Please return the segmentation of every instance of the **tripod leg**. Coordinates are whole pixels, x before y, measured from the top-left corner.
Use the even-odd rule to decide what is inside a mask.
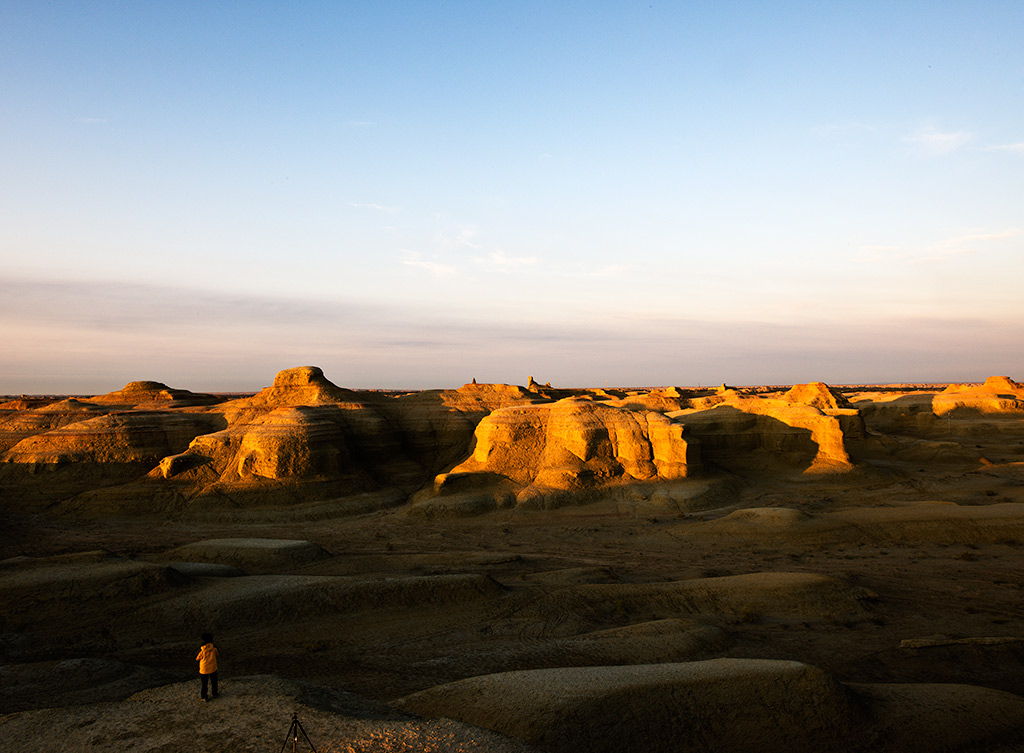
[[[293,720],[281,749],[281,753],[285,753],[286,748],[289,740],[293,741],[293,750],[294,748],[294,743],[297,739],[298,732],[297,731],[297,727],[298,723],[297,718],[293,717]]]
[[[315,746],[313,745],[306,732],[296,717],[296,723],[303,736],[310,748],[313,753],[317,753]]]

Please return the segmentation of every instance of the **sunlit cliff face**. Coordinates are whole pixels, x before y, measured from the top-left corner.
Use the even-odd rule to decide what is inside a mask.
[[[555,389],[532,380],[526,387],[471,383],[457,389],[390,395],[354,392],[334,385],[317,366],[282,370],[270,386],[251,396],[229,399],[175,389],[158,382],[134,382],[105,395],[35,405],[10,403],[0,430],[0,457],[12,472],[56,470],[69,490],[90,488],[89,474],[101,472],[107,482],[89,501],[120,507],[120,495],[152,505],[251,504],[276,497],[300,502],[387,490],[396,500],[415,496],[419,511],[477,513],[498,507],[560,504],[558,493],[576,494],[631,484],[667,484],[696,476],[709,466],[731,468],[768,461],[800,472],[830,474],[851,471],[857,464],[850,445],[867,446],[863,414],[839,392],[818,381],[784,389],[655,390]],[[1015,415],[1024,412],[1024,388],[1006,377],[994,377],[982,385],[954,385],[934,395],[915,423],[953,415]],[[875,417],[885,416],[891,407],[870,402],[864,406]],[[123,486],[141,482],[145,490]]]

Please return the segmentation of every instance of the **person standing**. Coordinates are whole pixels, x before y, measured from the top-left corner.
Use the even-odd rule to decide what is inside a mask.
[[[213,636],[209,633],[203,633],[201,637],[203,643],[196,658],[199,663],[199,670],[201,681],[201,699],[205,702],[209,700],[207,693],[209,683],[213,698],[218,698],[218,666],[217,661],[218,651],[213,644]]]

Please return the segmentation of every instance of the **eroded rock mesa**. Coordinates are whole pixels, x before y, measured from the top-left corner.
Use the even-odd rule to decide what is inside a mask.
[[[502,408],[485,417],[477,427],[472,456],[436,480],[437,492],[456,491],[472,483],[474,477],[487,478],[510,485],[520,499],[549,490],[574,490],[620,482],[681,479],[701,465],[696,443],[684,434],[684,427],[655,412],[637,412],[606,406],[588,399],[566,398],[553,403]]]

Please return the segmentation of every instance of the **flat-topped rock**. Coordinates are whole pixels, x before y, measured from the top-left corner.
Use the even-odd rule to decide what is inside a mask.
[[[70,422],[22,439],[3,455],[4,462],[39,465],[94,464],[134,464],[152,467],[163,457],[184,451],[194,438],[210,430],[210,420],[200,414],[165,411],[139,411],[135,412],[118,412]]]
[[[121,389],[89,398],[90,402],[102,405],[136,406],[156,403],[163,404],[170,404],[178,407],[206,405],[218,402],[218,398],[211,395],[198,394],[187,390],[172,388],[161,382],[147,380],[130,382]]]
[[[550,753],[614,753],[634,749],[655,753],[685,750],[720,751],[841,751],[840,740],[853,737],[863,717],[852,693],[817,669],[797,662],[744,659],[717,659],[704,661],[663,664],[544,669],[509,672],[469,678],[406,696],[395,705],[428,717],[444,716],[513,736]]]
[[[986,415],[995,415],[1004,414],[1017,415],[1024,414],[1024,386],[1005,376],[991,376],[982,384],[952,384],[932,399],[932,408],[935,415],[943,416],[956,412],[966,411]]]
[[[329,556],[325,550],[310,541],[260,538],[223,538],[193,542],[166,552],[167,559],[191,562],[202,562],[229,565],[248,572],[267,572],[294,567]]]
[[[1024,698],[1008,693],[973,686],[897,685],[845,686],[815,667],[792,661],[748,659],[714,659],[697,662],[527,670],[477,676],[438,686],[402,698],[394,705],[425,716],[451,718],[515,737],[549,753],[619,753],[625,750],[642,750],[646,753],[675,753],[681,750],[763,753],[930,752],[938,750],[994,750],[1003,744],[1019,744],[1024,738]]]
[[[251,397],[232,402],[232,405],[253,407],[266,406],[299,405],[320,405],[325,403],[350,401],[354,395],[352,391],[340,387],[327,379],[321,368],[314,366],[301,366],[280,371],[275,377],[273,384]]]

